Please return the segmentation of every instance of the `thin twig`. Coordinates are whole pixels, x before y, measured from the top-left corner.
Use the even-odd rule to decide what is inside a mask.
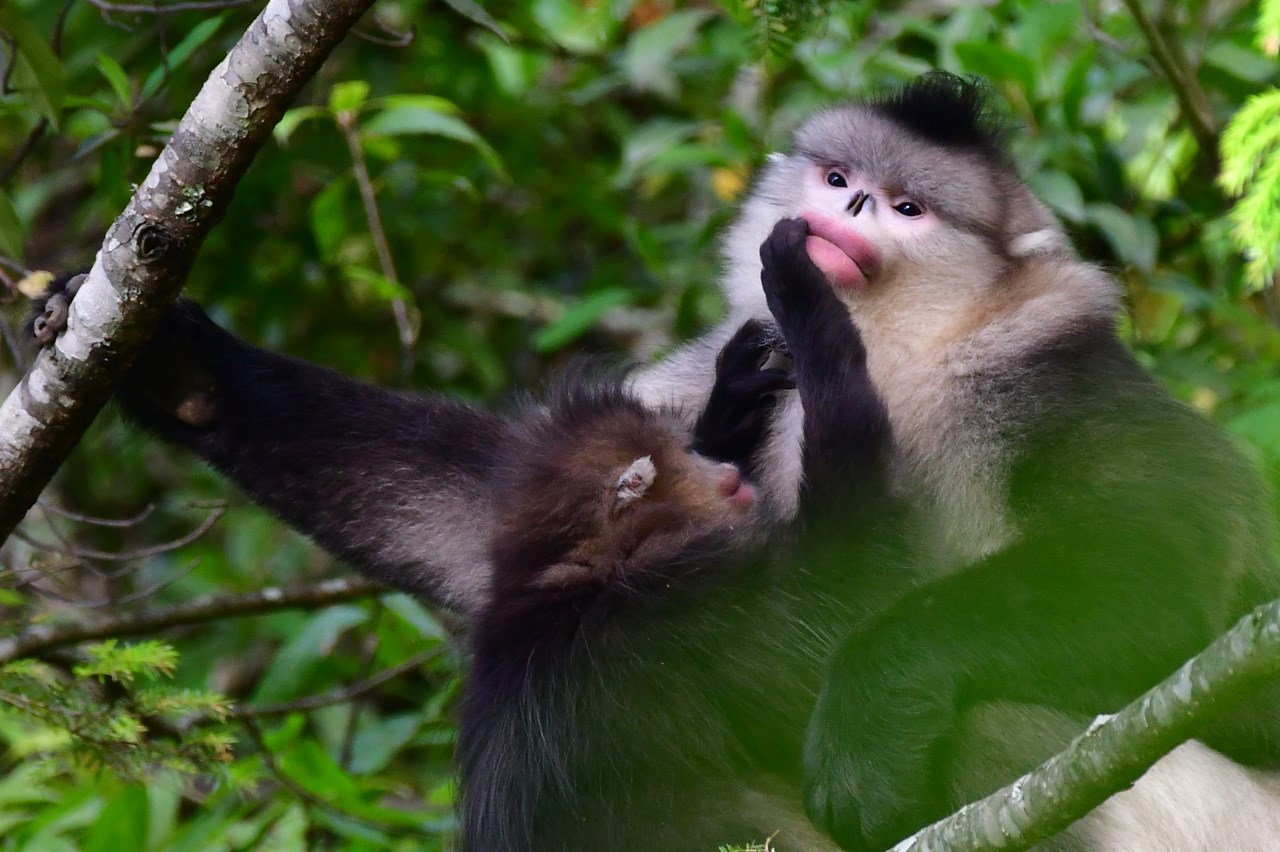
[[[150,585],[126,595],[109,597],[86,601],[75,601],[77,606],[94,609],[110,606],[119,606],[129,604],[153,595],[161,589],[187,576],[200,564],[200,560],[196,559],[184,567],[173,572],[168,576]]]
[[[129,528],[139,524],[149,517],[155,510],[155,504],[149,504],[137,514],[131,517],[120,519],[113,519],[103,518],[81,514],[57,505],[41,497],[37,504],[47,512],[51,512],[67,519],[94,526],[114,528]]]
[[[381,22],[375,19],[373,23],[383,32],[379,34],[362,30],[354,30],[352,34],[355,37],[367,42],[378,45],[396,48],[403,48],[412,44],[416,38],[416,27],[411,27],[405,32],[396,32]]]
[[[62,41],[64,34],[66,21],[70,11],[76,0],[65,0],[56,19],[52,34],[50,43],[51,49],[56,56],[60,58],[62,51]]]
[[[397,664],[342,688],[289,701],[253,706],[235,707],[228,712],[228,718],[259,718],[284,715],[299,712],[306,712],[352,701],[372,692],[382,685],[420,667],[441,655],[447,646],[444,642],[434,647],[418,653]]]
[[[163,5],[155,4],[114,3],[107,0],[89,0],[90,4],[106,14],[132,14],[162,16],[190,11],[215,11],[257,4],[263,0],[193,0]]]
[[[49,125],[48,118],[41,118],[36,124],[11,158],[0,170],[0,184],[6,183],[13,175],[42,139]]]
[[[40,541],[20,530],[13,532],[14,536],[36,548],[46,552],[88,560],[97,560],[115,562],[124,562],[151,557],[176,550],[196,540],[205,534],[228,511],[224,505],[212,509],[207,517],[193,530],[180,538],[159,544],[126,551],[100,551],[66,543],[59,545]]]
[[[0,35],[0,43],[8,55],[3,70],[0,74],[0,95],[10,95],[10,80],[16,65],[18,54],[16,40],[6,35]]]
[[[290,609],[316,609],[386,593],[386,587],[362,578],[343,578],[292,588],[271,587],[243,595],[210,595],[162,609],[119,615],[98,619],[32,626],[13,636],[0,639],[0,664],[42,653],[51,649],[79,643],[117,637],[148,634],[172,627],[199,624],[230,618],[261,614]]]
[[[1122,56],[1127,56],[1130,52],[1129,46],[1114,38],[1104,31],[1097,21],[1089,0],[1081,0],[1082,16],[1086,30],[1092,39],[1105,47]]]
[[[375,192],[367,167],[354,115],[338,115],[337,123],[347,143],[353,163],[353,168],[371,235],[377,252],[382,273],[387,280],[396,284],[400,284],[376,201]],[[404,300],[398,297],[391,301],[402,351],[403,367],[411,364],[416,335]]]

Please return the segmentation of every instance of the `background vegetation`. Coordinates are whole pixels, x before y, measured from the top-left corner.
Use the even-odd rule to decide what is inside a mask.
[[[1081,251],[1119,276],[1130,308],[1125,333],[1146,363],[1179,394],[1237,432],[1280,485],[1280,298],[1273,279],[1280,236],[1279,3],[1003,0],[972,7],[932,0],[899,3],[633,0],[451,0],[383,0],[320,74],[241,185],[229,214],[205,246],[188,288],[218,320],[249,339],[382,384],[428,388],[491,404],[538,383],[575,351],[612,351],[647,359],[718,316],[716,240],[752,170],[817,105],[900,82],[934,66],[987,78],[1008,116],[1018,163],[1033,186],[1067,223]],[[95,635],[131,634],[118,642],[60,644],[0,670],[0,849],[442,848],[449,826],[451,714],[459,673],[447,616],[399,595],[376,598],[367,586],[316,586],[344,570],[188,458],[130,433],[111,412],[101,417],[19,533],[0,549],[0,641],[36,625],[102,627]],[[263,4],[254,0],[0,0],[0,259],[9,343],[25,308],[16,289],[29,271],[83,268],[203,80]],[[209,619],[136,635],[153,614],[216,592]],[[271,585],[300,586],[304,605],[290,610],[246,595]],[[0,353],[2,391],[19,375],[21,352]]]

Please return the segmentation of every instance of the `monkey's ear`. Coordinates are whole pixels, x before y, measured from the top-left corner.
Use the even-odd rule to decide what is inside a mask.
[[[1048,254],[1067,248],[1067,242],[1065,236],[1059,228],[1047,227],[1014,236],[1009,242],[1007,251],[1011,257],[1020,258],[1036,254]]]
[[[635,460],[630,465],[621,475],[616,483],[615,500],[615,509],[628,505],[644,495],[655,479],[657,472],[650,456],[646,455]]]
[[[1009,213],[1006,225],[1006,253],[1013,258],[1024,258],[1036,255],[1049,255],[1061,252],[1071,253],[1071,246],[1060,221],[1046,204],[1038,199],[1029,189],[1023,187],[1011,194],[1009,200]]]

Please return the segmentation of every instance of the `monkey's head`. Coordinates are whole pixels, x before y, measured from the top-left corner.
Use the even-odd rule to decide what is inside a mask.
[[[548,589],[635,587],[656,576],[669,577],[698,564],[747,533],[756,515],[756,492],[733,465],[712,462],[689,449],[675,419],[647,409],[616,388],[583,387],[557,394],[546,415],[521,442],[523,449],[509,466],[498,503],[499,531],[494,538],[494,556],[501,584]]]
[[[809,253],[864,328],[883,316],[910,314],[919,322],[921,312],[961,313],[974,302],[998,295],[1009,268],[1034,256],[1071,255],[1059,222],[1022,182],[1010,162],[979,85],[943,72],[928,73],[892,95],[829,109],[812,117],[797,131],[791,153],[774,156],[764,170],[727,242],[730,300],[744,308],[760,307],[758,248],[778,220],[798,216],[810,222]]]

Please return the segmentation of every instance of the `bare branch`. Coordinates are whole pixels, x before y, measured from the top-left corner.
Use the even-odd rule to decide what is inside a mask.
[[[1280,672],[1280,600],[1258,608],[1168,678],[1112,717],[1096,722],[1063,751],[1008,786],[899,843],[891,852],[938,852],[955,849],[983,852],[1026,849],[1060,831],[1117,792],[1128,787],[1159,759],[1193,735],[1202,723]]]
[[[38,503],[45,512],[55,514],[70,520],[94,526],[116,528],[128,528],[136,526],[149,517],[155,510],[155,504],[148,504],[144,509],[134,516],[128,518],[118,519],[101,518],[78,513],[57,505],[51,501],[41,499]]]
[[[177,293],[201,243],[228,204],[234,187],[282,114],[338,42],[374,0],[270,0],[223,62],[213,71],[124,212],[111,227],[91,271],[72,302],[66,330],[38,355],[30,372],[0,406],[0,539],[8,536],[108,398],[114,386]]]
[[[1203,157],[1212,163],[1217,160],[1218,129],[1208,95],[1200,84],[1195,72],[1179,44],[1165,37],[1144,9],[1142,0],[1123,0],[1147,42],[1156,61],[1171,85]]]
[[[84,560],[95,560],[115,562],[126,562],[158,555],[176,550],[202,537],[227,511],[226,506],[219,506],[211,509],[210,513],[195,529],[179,538],[159,544],[126,551],[102,551],[80,547],[65,541],[60,545],[39,541],[22,532],[14,532],[15,536],[42,551]]]
[[[262,2],[260,0],[194,0],[165,4],[155,3],[149,4],[115,3],[108,0],[89,0],[90,4],[106,14],[132,14],[162,16],[189,11],[214,11],[251,5]]]
[[[342,114],[337,117],[337,123],[347,143],[353,163],[353,168],[371,235],[376,249],[382,274],[387,280],[396,284],[400,283],[394,264],[377,204],[374,188],[367,167],[354,115]],[[407,374],[411,362],[416,335],[405,301],[397,297],[391,301],[399,337],[403,365]]]
[[[199,624],[229,618],[260,614],[289,609],[314,609],[374,596],[387,591],[384,586],[359,578],[329,580],[307,586],[290,588],[272,587],[242,595],[210,595],[162,609],[95,619],[81,619],[74,622],[35,625],[13,636],[0,639],[0,665],[67,645],[116,637],[150,634],[170,627]]]
[[[232,708],[226,715],[230,718],[260,718],[314,710],[352,701],[374,691],[383,684],[411,671],[440,656],[448,646],[444,642],[432,648],[415,654],[398,664],[342,688],[289,701],[261,705]]]

